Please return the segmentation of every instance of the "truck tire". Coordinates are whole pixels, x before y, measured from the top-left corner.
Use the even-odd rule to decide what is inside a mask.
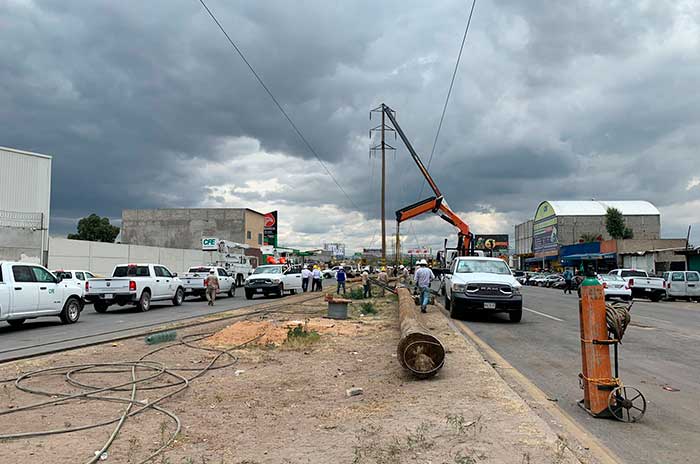
[[[247,300],[251,300],[253,298],[253,294],[252,291],[246,289],[245,292],[245,296]]]
[[[282,297],[284,294],[284,284],[280,284],[280,286],[276,292],[277,297]]]
[[[445,292],[444,297],[444,306],[447,311],[450,311],[451,307],[451,302]]]
[[[12,320],[7,320],[8,324],[13,327],[18,327],[22,326],[26,319],[10,319]]]
[[[522,309],[519,310],[508,312],[510,322],[515,323],[517,323],[521,321],[522,317]]]
[[[82,309],[82,303],[78,298],[74,297],[70,297],[65,303],[62,311],[59,316],[62,323],[67,324],[71,324],[76,322],[79,320]]]
[[[149,310],[151,305],[151,295],[149,291],[145,289],[142,293],[137,305],[137,307],[141,312],[145,312]]]
[[[181,306],[184,300],[184,291],[182,287],[178,287],[172,300],[173,306]]]
[[[107,310],[109,305],[106,303],[102,301],[94,301],[93,306],[94,310],[98,313],[105,313]]]
[[[232,298],[235,297],[236,284],[234,283],[233,282],[228,293],[228,297]]]
[[[653,302],[657,302],[661,300],[662,295],[659,293],[654,293],[648,298]]]

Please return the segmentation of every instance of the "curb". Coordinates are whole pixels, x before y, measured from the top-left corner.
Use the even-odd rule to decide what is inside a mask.
[[[573,418],[552,402],[547,400],[547,395],[531,381],[515,368],[475,333],[462,320],[454,320],[445,314],[445,309],[442,304],[436,303],[441,312],[448,320],[449,325],[460,335],[470,340],[484,356],[494,370],[532,410],[531,403],[534,402],[563,428],[587,453],[583,453],[570,448],[579,461],[587,462],[581,459],[588,454],[601,464],[618,464],[622,462],[614,453],[589,432],[575,422]],[[531,401],[525,398],[513,387],[513,383],[530,395]],[[496,364],[502,369],[497,369],[491,362]],[[536,414],[541,415],[536,411],[532,411]]]

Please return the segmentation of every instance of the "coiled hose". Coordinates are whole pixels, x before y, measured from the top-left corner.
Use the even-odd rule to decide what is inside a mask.
[[[606,321],[608,329],[615,339],[621,342],[627,327],[631,320],[630,310],[633,302],[617,301],[606,301]]]

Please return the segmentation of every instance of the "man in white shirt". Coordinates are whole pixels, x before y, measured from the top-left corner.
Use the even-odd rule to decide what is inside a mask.
[[[308,289],[309,281],[313,273],[309,270],[307,265],[304,265],[302,271],[302,291],[307,293]]]
[[[417,262],[418,268],[415,273],[414,280],[420,292],[420,298],[421,312],[426,313],[427,311],[427,306],[429,302],[430,294],[430,283],[435,277],[431,269],[428,267],[425,259],[422,259]]]
[[[313,280],[312,291],[322,291],[322,275],[320,270],[318,266],[314,266],[314,268],[312,272],[312,278]]]

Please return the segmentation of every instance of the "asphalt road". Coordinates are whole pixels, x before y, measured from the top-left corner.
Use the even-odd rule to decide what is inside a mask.
[[[637,387],[648,400],[647,413],[639,423],[624,423],[613,420],[592,418],[576,404],[583,396],[577,377],[581,368],[577,295],[565,295],[559,290],[531,287],[525,287],[524,292],[525,309],[522,322],[518,324],[509,323],[504,315],[470,316],[464,321],[470,328],[513,366],[532,381],[572,417],[598,438],[626,463],[698,463],[700,451],[700,338],[700,303],[635,301],[631,311],[632,320],[620,346],[620,377],[625,385]],[[680,391],[663,390],[664,385]]]
[[[131,306],[111,306],[107,313],[97,314],[91,305],[86,305],[77,324],[62,325],[58,317],[47,317],[28,320],[19,328],[14,328],[0,321],[0,362],[21,356],[36,355],[96,342],[105,341],[113,338],[143,331],[145,325],[153,328],[185,318],[194,318],[218,312],[245,307],[268,301],[273,302],[278,299],[274,297],[267,299],[259,296],[247,301],[240,287],[233,298],[222,296],[217,299],[215,307],[209,307],[206,302],[190,296],[180,307],[174,307],[169,301],[161,302],[153,302],[150,311],[143,313]],[[328,282],[324,287],[332,285]]]

